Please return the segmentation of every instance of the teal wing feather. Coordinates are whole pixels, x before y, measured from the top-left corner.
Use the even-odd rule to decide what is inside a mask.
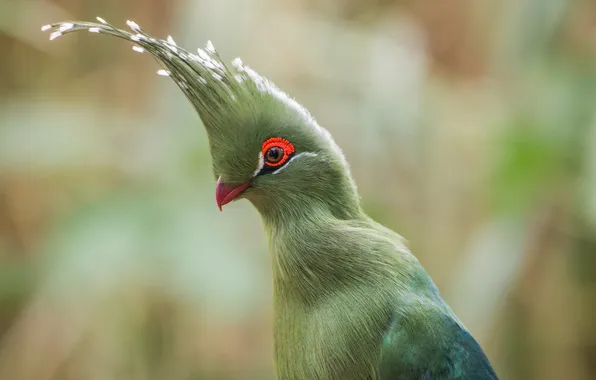
[[[475,339],[451,316],[440,311],[438,315],[422,318],[409,318],[407,314],[401,313],[395,316],[383,341],[380,364],[378,370],[378,380],[445,380],[450,379],[473,380],[499,380],[484,352]]]

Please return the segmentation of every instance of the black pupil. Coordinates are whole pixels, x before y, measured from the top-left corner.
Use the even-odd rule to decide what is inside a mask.
[[[266,157],[269,162],[273,162],[274,163],[280,161],[283,156],[284,152],[282,148],[276,147],[272,147],[267,150]]]

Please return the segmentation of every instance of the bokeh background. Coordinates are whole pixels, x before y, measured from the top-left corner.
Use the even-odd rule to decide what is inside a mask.
[[[52,22],[100,16],[121,27],[130,18],[162,39],[171,33],[179,44],[189,48],[203,46],[210,38],[226,60],[238,56],[306,106],[344,149],[358,183],[365,208],[373,217],[404,235],[457,314],[478,339],[503,379],[596,379],[596,3],[591,0],[438,0],[242,0],[105,0],[0,0],[0,380],[192,380],[273,379],[270,262],[258,215],[247,201],[235,202],[220,213],[216,206],[206,136],[193,109],[171,81],[154,75],[158,65],[147,55],[134,54],[128,43],[103,36],[77,33],[49,42],[39,26]]]

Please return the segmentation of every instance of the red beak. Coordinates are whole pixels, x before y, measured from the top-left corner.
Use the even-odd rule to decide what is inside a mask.
[[[221,182],[221,177],[219,177],[217,181],[216,188],[216,200],[218,208],[222,211],[222,206],[229,203],[240,195],[244,191],[251,185],[248,183],[237,185],[228,185]]]

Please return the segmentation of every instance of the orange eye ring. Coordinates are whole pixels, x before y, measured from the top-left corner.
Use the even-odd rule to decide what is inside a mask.
[[[294,146],[287,140],[279,137],[275,137],[267,140],[263,143],[262,148],[262,153],[264,162],[267,166],[274,167],[278,167],[286,163],[289,158],[295,151]],[[279,151],[280,149],[282,155],[280,159],[276,159],[280,152]],[[274,157],[271,155],[275,155],[275,160],[271,159],[268,160],[268,157]]]

